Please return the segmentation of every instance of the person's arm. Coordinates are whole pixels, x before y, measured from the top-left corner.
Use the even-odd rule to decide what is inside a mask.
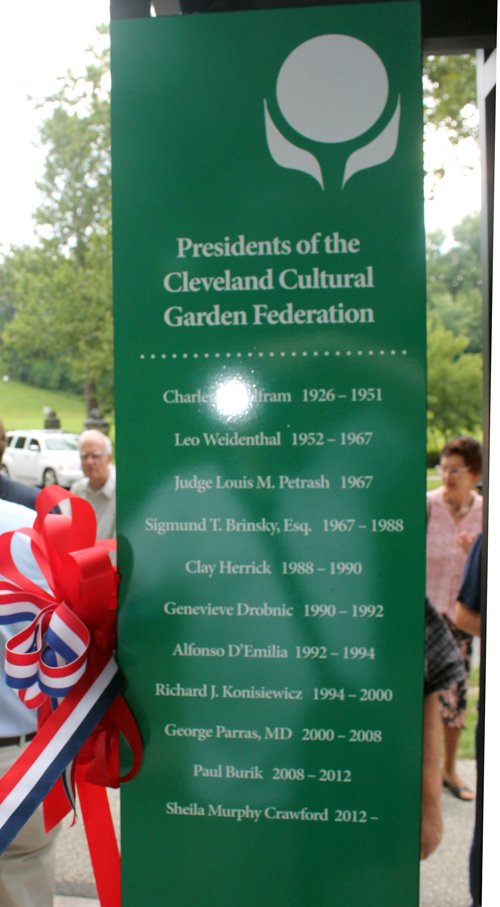
[[[455,623],[460,630],[474,636],[481,636],[481,617],[480,613],[475,612],[459,601],[457,601],[455,611],[454,619]]]
[[[477,533],[472,533],[462,532],[456,536],[456,541],[459,547],[463,550],[466,555],[468,555],[471,547],[475,538]]]
[[[440,739],[441,725],[438,692],[425,697],[424,702],[423,751],[422,792],[421,847],[420,858],[425,859],[435,850],[441,840],[443,829],[441,806],[441,800],[442,778],[440,766]]]

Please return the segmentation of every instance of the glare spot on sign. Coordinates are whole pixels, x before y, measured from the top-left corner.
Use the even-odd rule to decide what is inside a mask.
[[[226,419],[230,419],[243,416],[248,412],[252,404],[252,395],[248,386],[240,379],[236,378],[232,378],[220,385],[216,391],[215,396],[215,406],[218,413]]]

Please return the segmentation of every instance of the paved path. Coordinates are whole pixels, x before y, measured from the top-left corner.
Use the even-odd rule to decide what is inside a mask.
[[[444,829],[443,839],[434,854],[421,864],[421,878],[420,907],[469,907],[470,901],[468,893],[468,856],[474,821],[474,801],[468,803],[456,800],[448,791],[444,790],[442,799],[443,807]],[[56,892],[55,907],[99,907],[83,827],[81,820],[72,829],[67,817],[58,840],[56,878]],[[462,761],[458,763],[460,776],[473,790],[475,785],[475,761]],[[119,791],[108,791],[114,820],[119,829]]]
[[[81,898],[61,896],[56,896],[54,903],[54,907],[99,907],[99,901],[96,899]]]
[[[469,853],[475,817],[475,801],[468,802],[458,801],[448,790],[443,790],[442,800],[444,825],[443,837],[436,851],[425,861],[421,862],[421,874],[420,907],[469,907],[471,900],[469,895],[468,874]],[[475,790],[475,761],[458,761],[458,774],[471,789]]]
[[[63,828],[58,837],[56,863],[56,895],[60,896],[55,902],[55,907],[99,907],[94,879],[82,820],[78,819],[76,825],[71,827],[71,816],[67,816],[63,822]],[[119,834],[120,823],[119,802],[119,791],[108,789],[108,794],[114,822]]]

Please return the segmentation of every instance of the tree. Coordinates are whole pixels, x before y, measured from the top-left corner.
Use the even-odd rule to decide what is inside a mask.
[[[40,126],[41,144],[47,147],[43,178],[36,184],[44,199],[35,213],[35,221],[59,251],[73,251],[78,267],[84,267],[87,250],[92,233],[106,235],[110,230],[111,172],[110,107],[109,93],[102,84],[109,77],[109,46],[99,52],[91,47],[95,62],[88,66],[85,77],[76,77],[69,70],[59,92],[45,99],[39,106],[52,108],[52,113]],[[101,26],[100,33],[105,34],[106,30]]]
[[[423,77],[424,99],[424,136],[428,139],[436,131],[443,133],[452,145],[458,145],[466,140],[477,142],[478,124],[478,114],[476,104],[476,63],[474,55],[448,55],[424,57]],[[432,198],[436,184],[445,174],[445,168],[443,164],[432,169],[433,179],[430,184],[430,197]]]
[[[437,320],[430,319],[428,325],[428,438],[430,447],[437,448],[440,442],[438,433],[447,438],[464,433],[476,433],[480,431],[482,419],[482,358],[480,354],[465,353],[468,343],[468,337],[462,334],[455,336],[452,331],[448,330]]]
[[[24,249],[19,256],[20,265],[15,285],[17,297],[17,313],[4,329],[3,341],[26,365],[31,366],[33,383],[41,383],[45,386],[55,386],[48,380],[41,382],[36,380],[42,366],[49,372],[56,366],[56,374],[67,377],[74,382],[89,381],[89,376],[99,386],[102,406],[108,411],[112,408],[112,361],[113,363],[110,252],[110,235],[102,236],[94,234],[85,251],[85,267],[75,266],[74,258],[57,252],[50,255],[44,246]]]
[[[42,324],[45,319],[40,305],[37,310],[35,321],[38,325],[38,332],[32,349],[23,347],[20,335],[15,349],[6,345],[9,339],[9,330],[5,329],[12,320],[23,297],[24,287],[28,284],[34,284],[39,282],[41,286],[49,281],[55,269],[52,256],[42,254],[40,249],[26,246],[21,248],[13,248],[0,267],[0,329],[2,329],[2,361],[7,368],[10,376],[33,385],[58,390],[81,391],[81,379],[77,383],[69,365],[61,360],[60,354],[49,342],[44,346]],[[19,326],[22,330],[22,321]]]
[[[9,355],[16,355],[32,367],[38,361],[55,356],[61,368],[75,380],[83,381],[88,410],[97,404],[97,386],[104,410],[112,410],[112,341],[110,167],[110,103],[106,82],[109,72],[109,49],[106,45],[100,52],[90,48],[94,58],[84,77],[76,77],[69,70],[59,92],[45,99],[41,105],[51,111],[40,127],[41,142],[47,149],[43,178],[38,184],[43,201],[35,213],[39,239],[39,247],[14,250],[4,261],[3,270],[15,313],[4,329],[2,339]],[[16,267],[23,260],[24,267]]]
[[[467,352],[482,352],[481,250],[480,245],[480,214],[472,214],[465,217],[452,231],[456,244],[443,254],[442,247],[445,240],[444,234],[439,230],[429,234],[427,238],[427,277],[428,311],[431,318],[437,319],[457,336],[465,334],[468,338]]]
[[[476,62],[473,54],[452,55],[430,56],[424,58],[424,124],[437,129],[445,129],[449,140],[456,145],[463,139],[469,137],[477,139],[476,104]]]
[[[445,253],[441,252],[445,237],[441,230],[428,234],[427,240],[428,248],[427,255],[427,272],[429,285],[432,291],[437,291],[445,290],[455,297],[461,291],[468,292],[476,287],[480,289],[482,282],[481,257],[480,220],[479,212],[465,216],[460,223],[451,229],[455,244]]]
[[[440,230],[428,234],[427,241],[428,376],[428,441],[431,448],[439,447],[443,439],[465,432],[476,433],[481,431],[482,411],[482,321],[480,227],[479,214],[473,214],[465,217],[452,231],[455,243],[447,252],[441,251],[446,237]]]

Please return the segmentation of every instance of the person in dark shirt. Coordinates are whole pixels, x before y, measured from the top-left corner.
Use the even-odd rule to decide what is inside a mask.
[[[12,480],[6,476],[0,473],[0,499],[25,506],[31,509],[35,509],[35,503],[40,490],[38,487],[29,486]],[[0,463],[7,445],[7,440],[5,430],[2,420],[0,416]]]
[[[482,547],[482,533],[478,533],[470,549],[463,576],[455,611],[455,623],[462,630],[474,636],[481,636],[481,569]],[[473,836],[470,857],[470,889],[474,907],[478,906],[480,899],[480,866],[482,846],[482,829],[477,824]],[[480,757],[479,744],[483,737],[482,729],[484,717],[480,698],[478,702],[478,719],[476,729],[476,761]]]
[[[482,552],[482,533],[478,533],[470,549],[462,580],[455,612],[455,617],[460,623],[461,627],[467,626],[466,632],[479,637],[481,632],[480,595],[481,558]]]

